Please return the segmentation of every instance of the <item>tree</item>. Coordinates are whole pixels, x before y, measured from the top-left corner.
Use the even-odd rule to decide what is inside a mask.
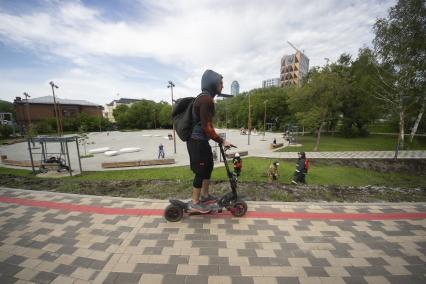
[[[115,120],[120,128],[125,128],[129,126],[128,123],[128,117],[127,112],[129,109],[128,105],[122,104],[124,105],[118,105],[113,111],[113,115]]]
[[[256,89],[250,91],[227,99],[217,101],[216,106],[215,121],[215,125],[227,128],[231,127],[238,128],[248,128],[248,96],[250,96],[252,111],[251,115],[253,128],[263,129],[264,119],[264,102],[267,101],[267,122],[274,123],[274,129],[281,129],[285,124],[285,123],[290,121],[290,113],[288,107],[288,89],[273,87],[272,88]]]
[[[158,120],[161,127],[167,128],[171,128],[172,126],[172,119],[171,115],[172,111],[172,106],[166,102],[163,101],[158,104],[158,110],[159,108],[158,115]]]
[[[0,112],[7,112],[12,113],[15,118],[15,110],[13,104],[7,101],[1,100],[0,101]]]
[[[399,115],[399,127],[398,144],[402,149],[404,146],[404,134],[406,110],[413,104],[424,102],[425,93],[426,61],[426,10],[424,0],[399,0],[395,6],[390,8],[389,13],[387,18],[378,19],[374,25],[375,37],[373,41],[375,50],[379,58],[380,68],[375,69],[380,80],[381,88],[380,92],[375,92],[375,96],[387,104],[391,110],[395,110]]]
[[[372,64],[374,57],[373,51],[368,48],[361,48],[355,61],[351,61],[350,57],[343,54],[337,62],[337,71],[345,82],[346,90],[342,93],[340,98],[341,102],[342,124],[342,133],[344,137],[363,136],[368,135],[367,124],[380,117],[384,112],[382,108],[382,104],[373,96],[371,96],[379,82],[374,74],[376,70]],[[356,132],[352,126],[356,126],[357,130]]]
[[[339,107],[338,95],[340,90],[342,89],[342,84],[336,72],[332,72],[328,66],[321,70],[317,68],[309,71],[306,81],[301,88],[293,89],[289,97],[290,109],[295,115],[299,122],[306,126],[315,128],[317,132],[317,139],[313,151],[317,151],[320,141],[321,133],[326,123],[336,119]]]

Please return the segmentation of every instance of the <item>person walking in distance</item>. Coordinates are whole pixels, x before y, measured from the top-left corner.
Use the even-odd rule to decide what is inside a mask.
[[[191,136],[187,143],[187,148],[190,159],[190,167],[194,174],[192,193],[192,199],[189,205],[191,211],[203,213],[207,213],[211,210],[208,205],[217,202],[217,198],[209,194],[209,189],[210,179],[213,168],[213,156],[211,147],[208,141],[211,139],[227,148],[232,144],[221,138],[216,132],[212,124],[212,120],[215,110],[213,98],[217,95],[220,94],[223,88],[223,76],[211,70],[206,70],[202,76],[201,83],[201,87],[202,93],[197,96],[193,104],[192,115],[193,119],[192,123],[193,127]]]
[[[297,185],[297,184],[301,183],[305,184],[306,182],[306,174],[308,173],[309,163],[307,158],[305,152],[299,152],[298,155],[298,159],[296,164],[296,168],[292,182],[292,183]]]
[[[159,148],[158,159],[161,159],[159,158],[163,159],[165,158],[164,145],[161,143],[160,142]]]

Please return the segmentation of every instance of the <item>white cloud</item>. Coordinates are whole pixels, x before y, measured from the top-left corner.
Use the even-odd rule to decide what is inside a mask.
[[[16,45],[30,49],[44,59],[54,56],[66,59],[71,67],[57,76],[56,80],[66,86],[67,94],[73,98],[87,98],[99,103],[106,103],[119,91],[123,96],[136,97],[144,96],[154,100],[168,99],[168,90],[163,86],[158,86],[158,76],[153,76],[147,66],[137,64],[138,59],[150,58],[157,63],[172,66],[171,70],[162,74],[165,84],[169,78],[177,78],[176,96],[192,95],[198,91],[201,74],[207,68],[212,68],[225,76],[225,91],[229,92],[230,82],[238,80],[243,91],[260,86],[262,79],[279,76],[280,59],[283,54],[293,53],[293,49],[286,44],[287,39],[303,50],[311,59],[311,65],[324,65],[324,56],[334,60],[343,52],[348,52],[355,56],[361,46],[370,44],[373,37],[371,26],[375,18],[385,16],[388,8],[394,1],[384,3],[380,1],[340,1],[336,0],[316,1],[172,1],[157,1],[151,0],[135,5],[134,9],[140,9],[140,20],[117,21],[109,20],[102,10],[87,6],[82,2],[58,2],[43,9],[20,15],[0,11],[0,38],[9,46]],[[8,82],[12,93],[21,93],[23,77]],[[135,64],[119,63],[121,58],[135,58]],[[14,92],[14,85],[21,88]]]

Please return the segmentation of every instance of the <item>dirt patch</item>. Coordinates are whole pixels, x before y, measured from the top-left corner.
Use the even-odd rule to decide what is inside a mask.
[[[317,185],[301,186],[255,182],[243,182],[238,184],[240,195],[244,196],[246,200],[259,201],[293,201],[298,202],[321,201],[328,202],[332,201],[345,202],[426,202],[426,188],[393,188],[381,186],[364,186],[360,187],[342,186],[321,186]],[[42,179],[30,177],[7,175],[0,175],[1,185],[7,187],[21,188],[35,190],[42,190],[80,194],[116,196],[125,197],[165,199],[174,198],[186,199],[190,196],[191,186],[191,181],[138,180],[134,181],[80,181],[53,179]],[[227,181],[212,182],[212,192],[220,196],[230,190]]]
[[[355,167],[384,173],[391,172],[416,174],[420,174],[424,175],[426,171],[426,159],[401,159],[397,160],[389,159],[308,159],[311,165],[319,164],[323,165],[336,166]],[[284,159],[287,161],[289,159]]]

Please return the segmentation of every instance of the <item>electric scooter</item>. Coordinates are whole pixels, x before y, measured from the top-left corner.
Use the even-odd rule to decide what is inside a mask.
[[[247,211],[247,203],[243,200],[238,197],[237,190],[237,178],[230,170],[226,159],[225,150],[222,144],[219,145],[221,155],[223,159],[228,177],[230,183],[231,191],[227,193],[218,200],[217,203],[210,205],[211,210],[206,213],[196,213],[199,214],[203,214],[222,213],[223,209],[230,211],[233,216],[237,217],[241,217],[245,215]],[[170,204],[165,208],[164,215],[165,219],[170,222],[176,222],[180,221],[184,217],[184,213],[191,214],[193,213],[190,210],[188,202],[183,201],[174,199],[169,199]],[[236,147],[232,145],[230,146],[236,148]]]

